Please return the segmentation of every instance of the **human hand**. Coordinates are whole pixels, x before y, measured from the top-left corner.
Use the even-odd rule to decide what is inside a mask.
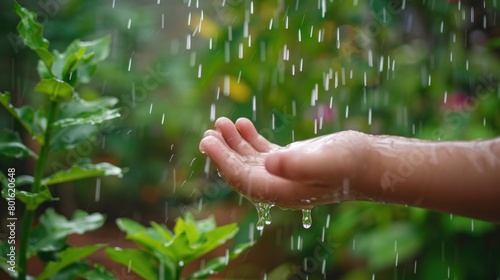
[[[367,169],[369,149],[365,134],[353,131],[344,131],[303,141],[295,142],[284,147],[271,143],[258,133],[253,124],[247,119],[241,118],[234,123],[226,118],[219,118],[215,123],[215,130],[208,130],[200,143],[200,150],[208,155],[217,167],[221,175],[238,192],[254,201],[269,203],[285,208],[298,209],[310,208],[318,205],[355,199],[359,195],[356,187],[361,181],[363,172]]]

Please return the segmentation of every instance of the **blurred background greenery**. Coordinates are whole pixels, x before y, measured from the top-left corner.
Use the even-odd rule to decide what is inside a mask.
[[[67,168],[81,157],[90,156],[129,169],[125,177],[82,181],[53,190],[62,199],[53,205],[68,216],[77,208],[106,213],[112,231],[116,217],[131,217],[145,224],[152,220],[170,225],[187,210],[200,217],[214,214],[220,224],[237,222],[241,229],[237,240],[259,239],[258,243],[225,270],[223,276],[237,278],[302,279],[493,279],[500,277],[500,228],[492,223],[409,207],[361,202],[351,202],[313,208],[313,226],[306,230],[302,228],[300,212],[272,208],[273,223],[261,233],[254,228],[257,218],[255,208],[224,183],[198,150],[198,143],[206,129],[211,128],[216,117],[251,118],[260,132],[273,142],[281,144],[347,129],[353,129],[375,134],[390,134],[437,140],[474,139],[494,137],[500,134],[500,15],[497,1],[393,0],[309,1],[212,0],[208,1],[50,0],[19,2],[37,13],[53,48],[60,49],[76,38],[91,40],[110,33],[112,37],[112,51],[109,59],[102,64],[93,82],[79,88],[80,95],[87,100],[103,95],[119,97],[122,118],[85,135],[89,140],[69,155],[53,156],[47,168]],[[30,90],[36,82],[36,56],[20,44],[15,28],[18,21],[9,1],[1,1],[0,9],[0,90],[13,92],[13,102],[36,104],[42,99]],[[2,169],[16,165],[19,173],[31,171],[33,163],[1,160]],[[0,126],[23,131],[4,110],[0,110]]]

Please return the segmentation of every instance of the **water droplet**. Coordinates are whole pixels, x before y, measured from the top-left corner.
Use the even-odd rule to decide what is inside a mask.
[[[258,215],[258,219],[257,224],[256,226],[258,230],[263,230],[264,226],[267,225],[271,224],[272,218],[271,220],[270,209],[275,205],[271,204],[261,203],[259,202],[254,204],[256,208]]]
[[[184,266],[184,262],[182,260],[178,262],[179,267],[183,267]]]
[[[303,209],[302,212],[303,218],[302,216],[302,221],[303,227],[307,229],[311,227],[312,224],[311,209]]]

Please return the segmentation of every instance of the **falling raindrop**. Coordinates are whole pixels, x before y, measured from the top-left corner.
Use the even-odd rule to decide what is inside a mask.
[[[98,202],[99,202],[100,198],[101,186],[101,178],[97,178],[96,182],[95,197],[95,201]]]
[[[312,224],[311,209],[303,209],[302,212],[302,221],[303,227],[307,229],[311,227]]]
[[[369,108],[368,117],[368,124],[371,125],[372,123],[372,110],[373,109]]]

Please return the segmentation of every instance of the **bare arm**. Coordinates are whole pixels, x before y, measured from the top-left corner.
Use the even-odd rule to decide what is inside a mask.
[[[496,222],[500,222],[500,138],[489,140],[461,142],[457,141],[443,142],[432,142],[392,136],[367,136],[371,147],[370,169],[363,183],[359,187],[361,192],[369,198],[379,201],[416,206],[439,211],[454,213]]]

